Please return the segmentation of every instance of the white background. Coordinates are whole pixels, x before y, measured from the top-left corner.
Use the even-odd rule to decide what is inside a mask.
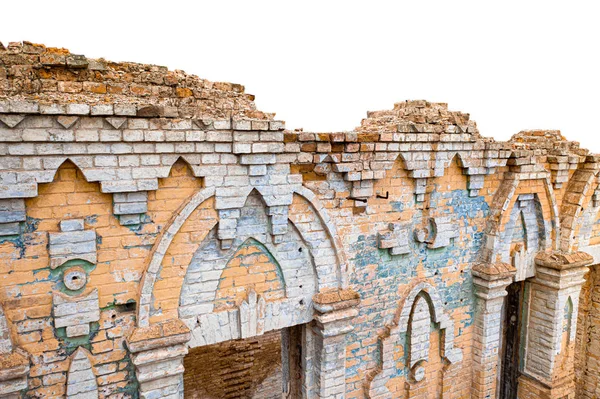
[[[229,1],[194,2],[190,1],[38,1],[13,0],[0,2],[0,42],[25,40],[70,49],[73,53],[116,61],[131,61],[164,65],[216,81],[227,81],[244,84],[247,92],[255,94],[258,108],[286,121],[288,128],[303,128],[308,131],[340,131],[355,128],[368,110],[390,109],[395,102],[416,98],[449,103],[450,109],[468,112],[477,122],[482,134],[504,140],[523,129],[560,129],[568,139],[579,141],[593,151],[600,152],[600,8],[597,1],[421,1]]]

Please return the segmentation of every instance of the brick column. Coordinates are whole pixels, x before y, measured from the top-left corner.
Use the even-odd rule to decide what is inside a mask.
[[[502,328],[502,315],[504,298],[507,294],[506,287],[512,283],[516,270],[512,265],[501,263],[496,264],[477,264],[472,270],[475,292],[474,336],[473,351],[473,377],[471,393],[471,398],[492,399],[496,397],[497,387],[497,377],[499,358],[499,351]]]
[[[175,320],[144,328],[139,328],[134,331],[127,341],[128,348],[132,353],[132,361],[136,370],[136,376],[139,383],[139,393],[141,399],[184,399],[183,374],[184,370],[183,361],[184,357],[188,352],[187,343],[191,337],[189,329],[179,320]]]
[[[536,275],[531,284],[531,289],[523,375],[519,378],[519,398],[524,399],[533,398],[540,399],[574,398],[575,393],[574,380],[574,346],[577,324],[577,314],[580,291],[584,281],[584,276],[593,260],[591,256],[582,252],[568,254],[556,253],[543,253],[536,255]]]
[[[346,334],[353,330],[352,320],[358,313],[357,307],[360,302],[358,294],[351,290],[337,290],[316,294],[313,299],[316,312],[313,328],[315,334],[314,351],[314,383],[312,389],[316,398],[323,399],[343,399],[345,395],[345,386]]]

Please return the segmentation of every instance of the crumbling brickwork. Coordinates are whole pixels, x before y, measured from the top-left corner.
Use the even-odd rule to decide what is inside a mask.
[[[163,67],[96,60],[31,43],[0,45],[0,398],[242,398],[497,398],[594,398],[599,390],[597,332],[599,327],[597,269],[586,278],[590,265],[600,264],[600,159],[554,130],[524,131],[503,143],[482,136],[468,114],[449,110],[446,104],[412,101],[395,104],[392,110],[371,112],[353,132],[319,133],[289,130],[271,114],[259,111],[240,85],[211,82]]]
[[[277,331],[272,331],[263,335],[245,340],[228,341],[213,345],[195,348],[185,357],[184,365],[187,371],[183,381],[186,388],[186,397],[193,398],[251,398],[260,399],[281,398],[282,377],[281,360],[281,333]]]

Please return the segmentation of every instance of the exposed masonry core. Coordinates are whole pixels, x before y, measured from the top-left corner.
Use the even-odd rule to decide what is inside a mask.
[[[261,336],[242,340],[229,341],[218,344],[195,348],[185,357],[184,364],[186,370],[184,375],[185,397],[194,398],[254,398],[258,399],[281,398],[282,383],[281,331],[272,331]]]
[[[370,112],[357,128],[349,132],[319,133],[287,130],[274,114],[261,112],[241,85],[212,82],[157,66],[89,59],[66,51],[25,42],[0,45],[0,398],[304,398],[308,399],[475,398],[597,398],[600,392],[600,159],[554,130],[523,131],[503,143],[482,136],[468,114],[449,110],[447,105],[420,100],[397,103],[391,110]]]

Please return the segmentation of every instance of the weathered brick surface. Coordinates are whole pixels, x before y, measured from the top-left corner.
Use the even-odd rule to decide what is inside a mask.
[[[28,43],[0,46],[0,303],[0,394],[41,397],[151,398],[273,396],[321,398],[488,398],[496,395],[499,354],[502,350],[502,306],[507,285],[525,280],[528,294],[524,301],[527,329],[519,388],[524,398],[571,397],[576,377],[579,396],[593,398],[598,381],[594,339],[597,328],[597,272],[583,282],[588,265],[600,263],[600,159],[554,131],[525,131],[505,143],[482,137],[467,113],[449,111],[447,105],[418,101],[399,102],[392,110],[372,112],[350,133],[318,133],[284,130],[284,123],[258,111],[241,86],[211,82],[160,67],[91,59]],[[256,360],[243,373],[243,390],[226,377],[246,354]],[[207,378],[205,367],[218,369],[219,379]],[[226,348],[231,354],[219,359],[217,352]]]
[[[34,99],[42,101],[38,109],[43,114],[84,113],[95,115],[145,116],[226,117],[234,115],[269,118],[255,108],[254,95],[246,94],[242,85],[222,82],[213,82],[179,71],[169,71],[166,67],[131,63],[115,63],[100,59],[88,59],[83,56],[78,56],[77,66],[72,61],[75,56],[64,49],[47,47],[26,42],[9,44],[6,50],[0,52],[0,97],[9,97],[15,99]],[[22,107],[14,110],[25,113],[30,108]]]
[[[192,349],[185,360],[186,375],[184,379],[186,390],[186,397],[193,398],[243,398],[264,399],[281,398],[282,377],[281,334],[278,330],[262,336],[239,341],[229,341],[224,343]]]

